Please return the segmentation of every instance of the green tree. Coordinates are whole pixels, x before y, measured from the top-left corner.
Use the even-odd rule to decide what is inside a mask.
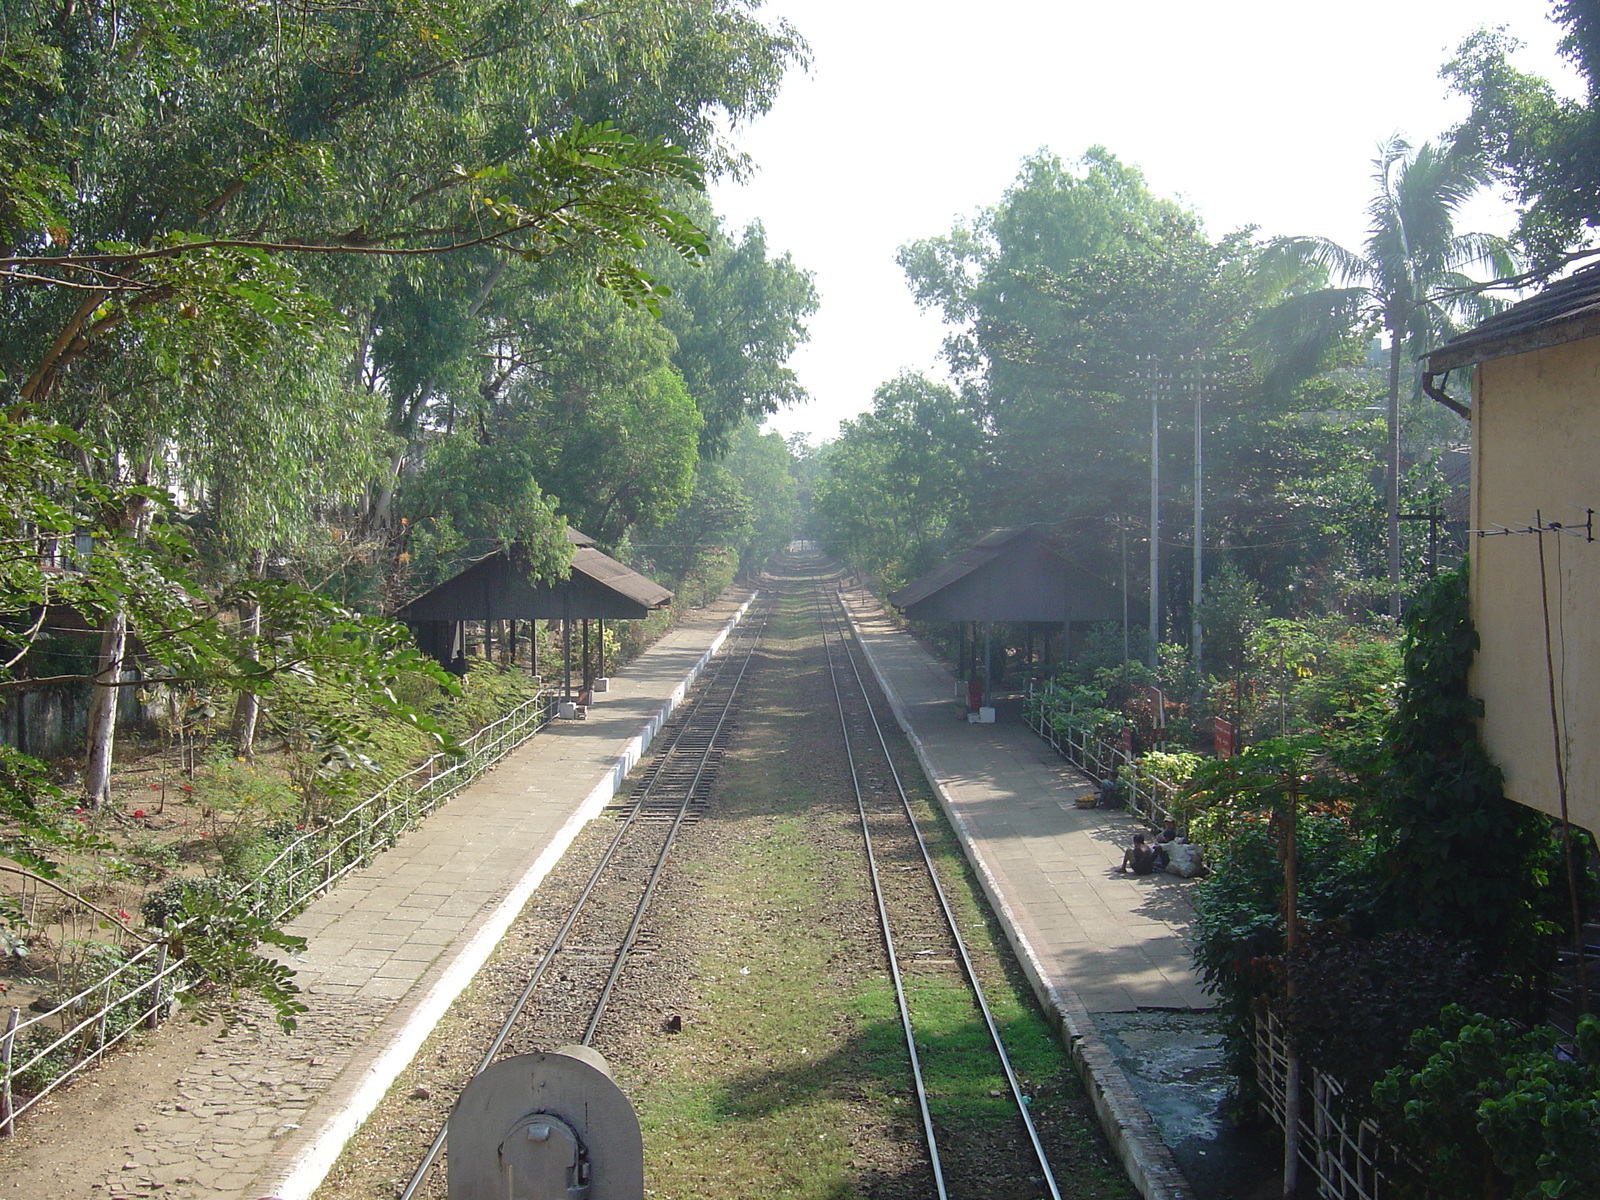
[[[702,203],[685,203],[708,233],[709,253],[696,264],[658,254],[659,275],[674,291],[661,308],[662,323],[676,337],[672,359],[702,415],[701,454],[716,458],[728,452],[734,428],[747,421],[757,423],[781,408],[805,402],[807,396],[786,360],[806,338],[805,319],[817,310],[817,296],[811,275],[797,268],[788,254],[770,258],[762,225],[754,222],[736,240],[721,230],[714,215]]]
[[[973,484],[973,500],[994,524],[1050,523],[1070,533],[1083,560],[1108,578],[1121,574],[1119,530],[1140,527],[1149,493],[1152,369],[1177,377],[1160,404],[1162,503],[1169,529],[1184,527],[1193,501],[1193,405],[1184,380],[1201,357],[1212,389],[1204,404],[1207,554],[1230,562],[1261,586],[1279,612],[1308,603],[1337,602],[1367,567],[1368,484],[1352,443],[1371,434],[1358,414],[1367,401],[1364,383],[1349,370],[1362,351],[1350,312],[1341,311],[1343,337],[1329,336],[1325,321],[1315,342],[1265,319],[1284,298],[1320,288],[1325,279],[1312,265],[1269,260],[1246,230],[1210,239],[1193,213],[1151,193],[1137,170],[1097,147],[1072,171],[1046,152],[1029,159],[1001,203],[944,237],[909,243],[900,256],[920,303],[939,309],[956,328],[946,351],[985,433],[987,464]],[[1182,612],[1192,590],[1184,562],[1164,569],[1163,608]],[[1132,570],[1135,587],[1143,574],[1140,547]]]
[[[330,484],[375,447],[371,427],[332,442],[337,462],[277,434],[307,416],[301,367],[326,339],[351,366],[345,382],[318,371],[335,430],[356,415],[336,412],[353,378],[384,393],[403,316],[419,311],[428,271],[401,269],[439,255],[464,259],[487,280],[497,275],[490,257],[557,266],[649,309],[666,293],[639,263],[649,237],[693,258],[706,251],[704,235],[663,197],[700,184],[699,151],[726,168],[715,114],[736,118],[763,109],[800,46],[785,27],[765,28],[737,3],[624,4],[593,13],[556,5],[507,12],[463,0],[366,12],[313,7],[286,25],[277,12],[226,3],[205,8],[134,3],[108,15],[86,6],[10,5],[0,16],[0,74],[17,86],[2,99],[11,158],[1,180],[0,393],[103,437],[117,452],[93,463],[108,484],[174,483],[189,495],[206,489],[217,458],[248,461],[257,519],[275,498],[294,495],[308,465],[327,467]],[[381,516],[432,381],[396,370],[400,393],[387,395],[403,443],[374,492]],[[101,702],[92,721],[91,791],[111,758],[112,712]],[[111,612],[101,654],[102,675],[120,658],[127,634]],[[219,519],[241,515],[240,488],[212,487]],[[138,536],[151,516],[134,491],[125,531]],[[458,373],[460,354],[437,356],[430,370]],[[263,419],[239,420],[241,391]],[[610,122],[634,116],[643,133],[624,132]]]
[[[790,448],[777,432],[760,433],[752,423],[745,423],[735,433],[724,465],[737,481],[750,506],[750,532],[741,550],[741,569],[748,573],[758,571],[771,556],[785,549],[789,542],[798,536],[800,524],[800,505]]]
[[[1562,0],[1552,5],[1553,18],[1567,29],[1560,49],[1588,83],[1587,96],[1571,99],[1561,97],[1547,80],[1516,69],[1509,59],[1520,44],[1502,31],[1481,30],[1465,40],[1441,72],[1454,91],[1471,101],[1471,115],[1450,134],[1455,141],[1480,147],[1500,180],[1509,185],[1519,204],[1518,236],[1540,274],[1555,271],[1593,242],[1593,230],[1600,225],[1600,47],[1600,5],[1593,0]]]
[[[1455,232],[1454,220],[1460,206],[1490,180],[1489,168],[1475,147],[1466,142],[1412,147],[1398,136],[1383,144],[1374,163],[1375,196],[1368,207],[1368,234],[1361,252],[1351,252],[1322,237],[1281,238],[1273,247],[1278,256],[1323,267],[1349,285],[1339,290],[1295,298],[1296,306],[1321,303],[1335,310],[1347,305],[1380,327],[1388,341],[1386,486],[1389,598],[1389,615],[1398,618],[1401,610],[1402,544],[1400,534],[1401,443],[1401,397],[1420,394],[1420,374],[1405,365],[1452,331],[1459,318],[1479,319],[1492,309],[1465,271],[1483,265],[1498,275],[1513,275],[1517,263],[1509,243],[1492,235]]]
[[[696,472],[693,491],[689,498],[664,524],[645,530],[636,548],[650,566],[679,581],[698,579],[704,583],[708,571],[720,564],[737,561],[752,532],[752,505],[733,473],[720,463],[701,461]]]
[[[953,389],[908,372],[878,388],[871,411],[842,426],[839,439],[826,447],[811,502],[814,524],[828,549],[894,582],[903,582],[929,567],[969,525],[969,489],[983,458],[982,433],[975,416]]]

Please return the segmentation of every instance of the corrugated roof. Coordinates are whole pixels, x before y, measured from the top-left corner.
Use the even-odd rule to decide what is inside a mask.
[[[890,595],[888,599],[893,606],[904,609],[923,600],[995,559],[1006,546],[1027,531],[1028,527],[1008,529],[998,529],[990,532],[934,570],[918,578]]]
[[[993,530],[933,570],[890,595],[889,601],[911,618],[926,620],[982,620],[1064,622],[1114,620],[1121,610],[1120,592],[1079,564],[1064,544],[1044,525]]]
[[[522,619],[598,616],[636,620],[647,611],[666,606],[674,593],[594,548],[592,538],[568,527],[568,540],[573,546],[570,578],[550,584],[533,585],[504,552],[487,556],[402,607],[395,616],[401,621],[486,619],[513,616]]]
[[[582,574],[649,609],[664,607],[672,598],[673,593],[641,574],[588,545],[579,544],[574,550],[571,564],[573,572]]]
[[[1527,352],[1600,334],[1600,265],[1588,267],[1547,286],[1541,292],[1490,317],[1472,329],[1423,356],[1431,372],[1442,372],[1464,365]]]

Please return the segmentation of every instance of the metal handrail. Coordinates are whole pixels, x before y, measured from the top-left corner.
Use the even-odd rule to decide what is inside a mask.
[[[462,741],[465,755],[434,754],[418,766],[393,779],[339,817],[290,841],[269,863],[232,893],[233,899],[251,898],[251,912],[279,921],[393,844],[397,837],[456,794],[554,718],[554,692],[544,690]],[[165,943],[148,945],[53,1008],[22,1021],[19,1008],[11,1008],[0,1037],[0,1137],[14,1133],[16,1119],[141,1026],[154,1028],[192,983],[184,977],[185,958],[169,958]],[[16,1082],[63,1052],[72,1056],[49,1081],[18,1104]],[[74,1024],[17,1060],[16,1049],[53,1019]],[[271,875],[285,864],[296,864],[296,855],[306,855],[306,861],[292,867],[283,886],[273,886]],[[125,977],[149,972],[147,977],[125,982]]]
[[[1038,716],[1028,719],[1029,727],[1069,762],[1094,776],[1096,780],[1116,778],[1118,765],[1128,767],[1126,782],[1129,791],[1130,809],[1157,826],[1174,817],[1169,800],[1179,792],[1178,786],[1149,772],[1143,772],[1152,785],[1148,790],[1139,783],[1141,774],[1136,756],[1086,730],[1067,729],[1063,735],[1048,718],[1041,704]],[[1045,681],[1041,694],[1047,696],[1058,687],[1052,681]],[[1028,696],[1034,697],[1034,683],[1030,680]]]
[[[1343,1099],[1345,1087],[1340,1080],[1308,1064],[1302,1064],[1301,1087],[1309,1092],[1309,1102],[1299,1105],[1300,1165],[1315,1181],[1308,1194],[1329,1200],[1381,1200],[1394,1191],[1388,1165],[1402,1161],[1375,1121],[1350,1111]],[[1282,1134],[1288,1123],[1290,1078],[1287,1034],[1276,1012],[1269,1008],[1256,1012],[1253,1043],[1261,1110]]]

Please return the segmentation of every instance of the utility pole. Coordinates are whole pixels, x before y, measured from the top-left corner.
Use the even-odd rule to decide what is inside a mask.
[[[1203,660],[1203,634],[1201,618],[1201,607],[1203,592],[1203,401],[1206,395],[1214,391],[1216,375],[1206,360],[1196,357],[1190,383],[1193,395],[1194,415],[1193,552],[1191,618],[1191,656],[1196,672],[1200,671]]]
[[[1123,660],[1125,665],[1130,659],[1128,573],[1127,546],[1127,527],[1120,517],[1118,523],[1121,569]]]
[[[1147,357],[1147,377],[1152,414],[1151,425],[1150,472],[1149,571],[1149,615],[1148,619],[1149,663],[1154,668],[1158,659],[1157,649],[1160,639],[1160,522],[1159,498],[1160,468],[1159,455],[1159,400],[1163,380],[1158,359],[1153,355]]]

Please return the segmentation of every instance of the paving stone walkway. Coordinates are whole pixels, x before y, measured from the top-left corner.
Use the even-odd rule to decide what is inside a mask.
[[[1077,798],[1093,793],[1093,784],[1013,716],[1012,723],[972,724],[964,719],[951,672],[916,641],[893,626],[876,606],[856,597],[858,629],[911,724],[926,760],[934,765],[956,821],[961,824],[1056,987],[1075,993],[1089,1012],[1211,1008],[1211,1001],[1198,985],[1185,939],[1193,913],[1186,894],[1192,882],[1164,873],[1140,876],[1117,872],[1133,831],[1145,828],[1123,811],[1077,808]]]
[[[290,927],[310,941],[296,972],[313,1008],[290,1038],[265,1021],[243,1023],[166,1077],[141,1080],[149,1118],[115,1135],[125,1152],[112,1170],[90,1169],[60,1150],[76,1126],[95,1130],[95,1087],[71,1088],[53,1107],[54,1141],[22,1136],[0,1145],[0,1194],[43,1200],[161,1196],[182,1200],[305,1200],[340,1147],[454,995],[576,831],[621,781],[664,706],[730,619],[742,596],[683,624],[617,678],[585,723],[559,723],[536,736],[374,863],[313,904]],[[961,719],[949,670],[886,619],[870,596],[849,596],[862,637],[1026,967],[1058,1017],[1114,1143],[1146,1197],[1183,1200],[1188,1189],[1093,1026],[1093,1013],[1209,1007],[1190,968],[1184,937],[1190,915],[1184,880],[1116,874],[1133,822],[1125,814],[1077,809],[1074,800],[1092,786],[1022,725],[975,725]]]
[[[555,722],[442,807],[367,868],[346,878],[286,927],[310,943],[295,973],[311,1009],[291,1037],[264,1018],[242,1022],[165,1078],[139,1078],[148,1116],[129,1131],[97,1127],[95,1085],[71,1087],[16,1138],[0,1144],[0,1194],[47,1200],[160,1196],[181,1200],[302,1200],[312,1192],[339,1149],[400,1070],[583,824],[603,807],[748,596],[726,598],[682,623],[616,676],[584,722]],[[61,1151],[76,1126],[99,1144],[119,1138],[123,1151],[112,1168]],[[139,1050],[110,1070],[138,1079]]]

